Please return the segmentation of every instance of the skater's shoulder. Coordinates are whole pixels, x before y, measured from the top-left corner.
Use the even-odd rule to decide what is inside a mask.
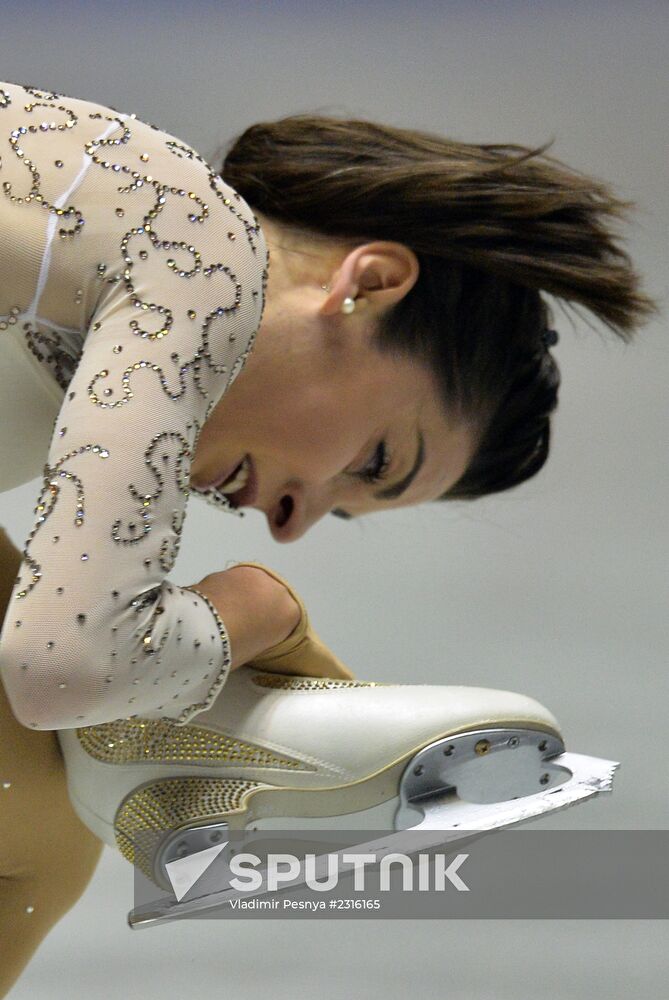
[[[51,145],[83,143],[83,151],[102,166],[119,173],[135,173],[150,182],[151,168],[147,165],[163,157],[167,160],[179,159],[181,174],[189,174],[188,163],[192,163],[191,172],[197,173],[196,164],[208,173],[213,173],[203,157],[187,143],[159,125],[149,122],[142,113],[127,107],[116,107],[106,94],[74,96],[22,83],[0,81],[0,133],[14,145],[16,153],[27,162],[30,158],[30,143],[37,141]],[[137,155],[138,162],[134,171],[123,165],[124,154]]]

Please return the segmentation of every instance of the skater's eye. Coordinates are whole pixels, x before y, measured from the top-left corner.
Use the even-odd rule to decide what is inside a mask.
[[[425,442],[423,434],[419,429],[418,436],[418,448],[415,460],[410,471],[400,482],[383,488],[374,494],[375,499],[387,501],[396,499],[405,493],[410,486],[425,462]],[[390,463],[390,456],[386,449],[385,442],[381,441],[374,458],[380,453],[384,456],[379,466],[379,471],[374,470],[374,474],[380,478],[385,477]],[[352,519],[352,515],[340,508],[336,508],[330,512],[336,516],[345,519]],[[370,470],[365,470],[355,474],[367,479]]]
[[[377,447],[372,460],[362,471],[356,474],[366,482],[374,483],[382,480],[386,477],[391,460],[390,454],[387,448],[386,442],[382,440]]]
[[[376,483],[386,478],[391,461],[391,456],[384,439],[378,445],[369,463],[362,470],[350,474],[362,479],[365,483]],[[334,516],[349,520],[354,516],[339,508],[335,508],[331,512]]]

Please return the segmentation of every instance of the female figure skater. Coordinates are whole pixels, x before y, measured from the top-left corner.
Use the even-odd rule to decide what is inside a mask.
[[[48,92],[3,83],[0,92],[0,483],[4,490],[42,474],[35,521],[21,557],[3,534],[0,661],[0,995],[6,993],[51,925],[79,898],[102,848],[71,811],[54,729],[88,726],[130,716],[186,723],[224,694],[229,671],[286,649],[283,668],[292,673],[351,678],[350,671],[317,640],[300,599],[285,581],[263,566],[243,563],[184,587],[169,581],[191,491],[227,511],[248,505],[263,511],[276,542],[295,542],[327,512],[344,518],[435,500],[470,499],[512,487],[538,472],[546,459],[559,378],[550,349],[556,338],[542,291],[585,307],[624,340],[656,310],[607,224],[629,207],[602,184],[535,150],[509,145],[474,145],[363,121],[301,115],[252,126],[233,143],[218,175],[187,145],[125,113]]]

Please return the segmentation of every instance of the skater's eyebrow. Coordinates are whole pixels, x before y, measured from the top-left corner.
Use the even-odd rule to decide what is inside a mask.
[[[390,500],[395,499],[405,493],[413,482],[424,463],[425,459],[425,455],[424,438],[421,430],[418,434],[418,446],[415,460],[411,469],[407,475],[399,482],[391,486],[385,488],[375,493],[373,498],[381,500]]]
[[[373,494],[374,498],[380,500],[391,500],[396,499],[405,493],[413,482],[425,462],[425,445],[422,431],[419,430],[418,437],[418,446],[415,460],[411,469],[407,475],[400,481]],[[333,515],[346,520],[354,519],[354,516],[341,509],[337,508],[330,511]]]

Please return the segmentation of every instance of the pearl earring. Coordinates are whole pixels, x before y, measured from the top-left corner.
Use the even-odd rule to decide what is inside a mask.
[[[341,312],[345,314],[351,314],[355,310],[356,304],[354,299],[350,297],[346,297],[343,301],[341,308]]]

